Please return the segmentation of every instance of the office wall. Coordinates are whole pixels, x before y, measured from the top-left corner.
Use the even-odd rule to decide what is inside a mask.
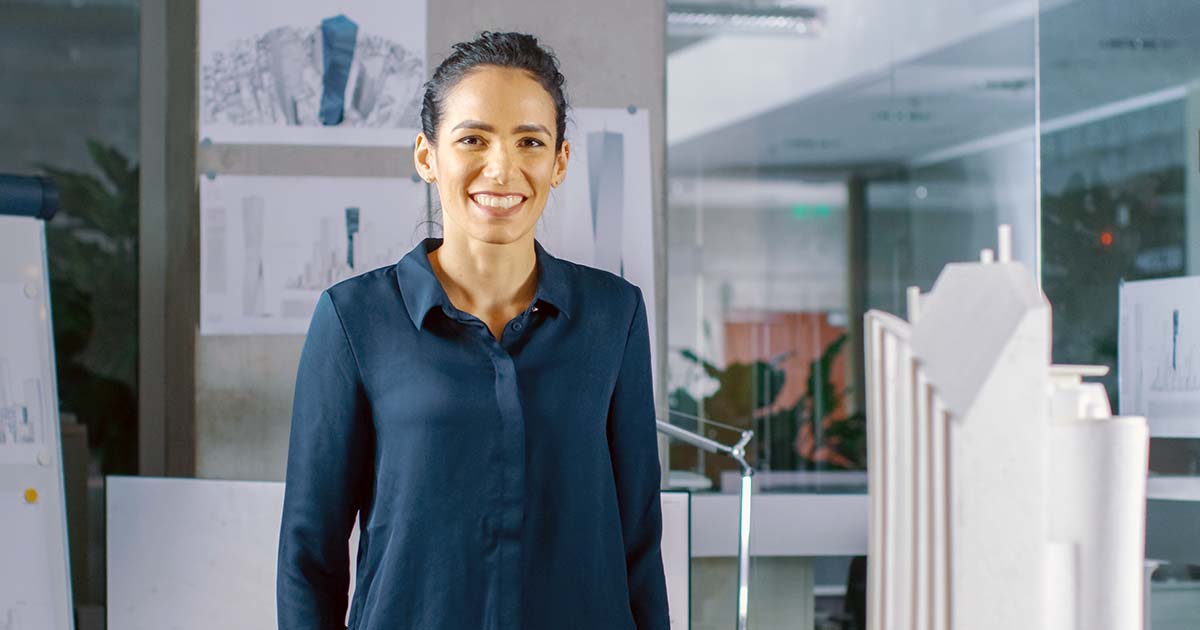
[[[623,107],[631,104],[650,109],[657,254],[658,287],[665,287],[665,248],[663,244],[664,98],[665,5],[628,0],[599,3],[576,0],[506,0],[501,2],[477,0],[441,0],[429,3],[427,50],[430,68],[446,55],[452,43],[473,37],[480,30],[518,30],[536,34],[558,54],[567,80],[568,98],[576,107]],[[194,400],[166,400],[166,414],[193,404],[195,476],[211,478],[262,480],[281,480],[285,470],[294,376],[303,340],[302,336],[205,336],[195,335]],[[198,149],[199,171],[218,164],[223,172],[262,174],[277,172],[277,165],[285,159],[292,175],[344,173],[408,176],[411,172],[411,149],[377,149],[228,146]],[[658,292],[658,330],[659,356],[665,356],[666,291]],[[190,213],[190,230],[198,224],[198,203],[171,210]],[[199,263],[197,251],[181,274],[194,279]],[[659,410],[665,413],[665,398],[660,395]]]

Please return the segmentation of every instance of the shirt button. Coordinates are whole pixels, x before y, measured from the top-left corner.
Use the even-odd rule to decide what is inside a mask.
[[[514,322],[511,326],[514,331],[520,331],[523,327],[522,323],[518,322]]]

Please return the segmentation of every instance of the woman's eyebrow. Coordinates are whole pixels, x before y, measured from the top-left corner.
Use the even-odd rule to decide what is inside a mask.
[[[452,131],[460,129],[475,129],[491,133],[495,133],[495,129],[492,125],[476,120],[464,120],[454,127]],[[527,123],[513,127],[512,134],[535,132],[542,133],[548,136],[552,135],[544,125],[532,123]]]
[[[540,124],[527,123],[525,124],[519,125],[513,129],[513,134],[522,133],[528,133],[533,132],[538,133],[542,133],[548,136],[552,135],[546,127]]]

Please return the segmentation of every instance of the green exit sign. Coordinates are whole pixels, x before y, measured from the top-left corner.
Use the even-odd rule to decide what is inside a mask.
[[[823,218],[829,216],[831,212],[831,206],[826,204],[796,204],[791,207],[793,217],[797,219]]]

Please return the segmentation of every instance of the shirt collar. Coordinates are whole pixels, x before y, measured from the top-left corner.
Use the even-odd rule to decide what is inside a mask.
[[[432,237],[423,239],[396,264],[397,279],[406,308],[414,326],[420,329],[429,312],[436,307],[444,307],[453,312],[454,308],[440,282],[434,273],[427,255],[442,245],[443,239]],[[534,243],[538,276],[538,283],[533,302],[547,304],[570,317],[571,289],[567,276],[566,263],[547,252],[535,238]]]

